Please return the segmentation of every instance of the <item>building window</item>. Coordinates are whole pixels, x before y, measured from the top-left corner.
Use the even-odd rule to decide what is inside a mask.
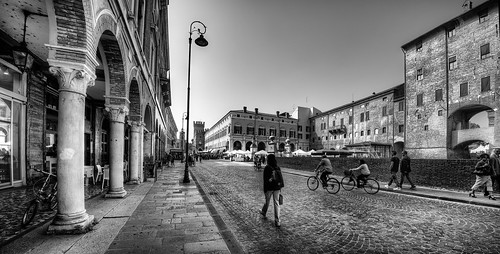
[[[482,45],[480,48],[480,53],[481,59],[484,59],[489,56],[490,52],[490,44],[489,43]]]
[[[347,134],[344,134],[343,138],[345,139],[347,136]]]
[[[452,56],[454,57],[450,57],[449,60],[449,70],[453,70],[457,68],[457,65],[456,56]]]
[[[301,132],[302,130],[302,126],[300,125],[298,125],[298,131]]]
[[[423,106],[423,93],[421,93],[417,95],[417,106]]]
[[[377,127],[374,132],[376,136],[378,133],[379,135],[379,129]]]
[[[382,100],[383,101],[387,101],[387,97],[383,97]]]
[[[341,118],[340,122],[341,128],[344,124],[344,118]]]
[[[449,38],[454,36],[456,33],[456,28],[454,27],[449,29],[448,28],[447,34]]]
[[[417,117],[417,119],[421,119],[421,114],[418,114]]]
[[[382,116],[387,116],[387,106],[383,106],[382,109]]]
[[[364,136],[364,131],[361,131],[360,134],[360,136]]]
[[[294,130],[290,130],[289,133],[289,137],[292,138],[296,138],[296,134]]]
[[[361,113],[360,116],[360,122],[364,122],[364,113]]]
[[[276,136],[276,129],[274,128],[270,128],[269,131],[269,135],[272,136]]]
[[[310,134],[306,134],[306,139],[309,139],[310,138]]]
[[[349,116],[349,124],[353,124],[353,116]]]
[[[255,134],[254,129],[254,127],[252,126],[247,126],[247,130],[246,131],[247,135],[253,135]]]
[[[371,133],[371,130],[369,128],[367,131],[367,132],[368,137]]]
[[[417,80],[422,80],[423,78],[423,69],[421,68],[422,69],[418,69],[417,72],[417,78],[416,76]]]
[[[370,115],[368,110],[365,114],[366,116],[366,121],[370,120]]]
[[[383,127],[382,130],[383,135],[384,134],[387,133],[387,127]]]
[[[358,137],[358,132],[355,132],[355,137]]]
[[[234,134],[242,134],[242,126],[236,125],[234,127]]]
[[[399,125],[398,128],[399,133],[405,132],[404,131],[404,125]]]
[[[280,130],[280,137],[286,137],[286,130]]]
[[[404,111],[404,102],[402,101],[400,103],[399,101],[398,107],[399,112],[400,111]]]
[[[424,127],[424,131],[428,131],[428,125],[425,125]]]
[[[296,136],[298,136],[298,139],[302,139],[303,137],[304,136],[300,133]]]
[[[259,127],[258,134],[258,135],[262,136],[266,136],[266,128],[264,127]]]
[[[478,14],[479,18],[479,23],[482,23],[488,20],[488,10],[484,10],[486,11],[483,11]]]
[[[435,92],[435,101],[442,101],[443,99],[443,93],[442,89],[437,89]]]
[[[332,124],[332,126],[335,126],[335,121],[333,121]]]
[[[422,51],[422,41],[418,41],[416,44],[416,51],[418,52]]]
[[[460,97],[463,97],[468,95],[468,83],[464,83],[460,84]]]
[[[438,116],[442,116],[443,114],[443,110],[438,110]]]
[[[310,126],[306,126],[306,132],[310,132]]]
[[[490,91],[490,76],[486,77],[485,77],[481,79],[481,92],[485,92]]]

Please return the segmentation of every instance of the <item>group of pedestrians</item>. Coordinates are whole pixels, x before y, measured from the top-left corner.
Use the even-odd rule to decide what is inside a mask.
[[[497,148],[489,155],[486,153],[481,154],[479,160],[476,165],[473,172],[476,176],[476,180],[469,193],[470,197],[476,198],[475,192],[482,186],[485,186],[484,196],[492,200],[496,200],[492,193],[493,193],[493,182],[496,182],[497,188],[500,184],[499,178],[500,176],[500,148]]]
[[[402,157],[400,160],[396,151],[392,151],[392,156],[390,160],[391,161],[390,166],[391,177],[387,185],[384,186],[389,189],[393,182],[397,185],[393,190],[401,190],[405,177],[411,185],[410,189],[412,190],[417,189],[415,185],[412,181],[410,177],[411,167],[411,160],[409,156],[407,151],[402,151]],[[401,178],[398,184],[397,173],[401,170]]]

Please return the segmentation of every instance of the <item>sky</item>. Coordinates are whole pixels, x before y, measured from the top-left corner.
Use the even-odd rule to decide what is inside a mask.
[[[230,110],[240,110],[245,106],[252,111],[257,107],[261,113],[292,112],[297,106],[316,107],[323,112],[404,83],[404,57],[401,46],[463,13],[462,0],[250,0],[169,0],[169,23],[170,73],[172,96],[172,113],[179,131],[186,126],[182,115],[187,111],[188,41],[191,21],[202,21],[206,27],[205,37],[209,43],[207,47],[199,47],[192,42],[190,98],[190,127],[189,140],[193,137],[193,121],[205,121],[205,128],[210,128]],[[486,0],[475,0],[472,6],[477,6]],[[199,36],[194,31],[193,40]]]

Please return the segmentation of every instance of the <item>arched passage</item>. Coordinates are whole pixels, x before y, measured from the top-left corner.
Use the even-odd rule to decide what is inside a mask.
[[[250,141],[246,142],[245,147],[245,151],[250,151],[251,149],[252,143],[253,142]]]
[[[266,148],[266,144],[263,142],[259,142],[258,145],[258,151],[264,150],[265,152]]]
[[[242,145],[240,141],[235,141],[233,144],[233,150],[240,150],[242,149]]]
[[[476,143],[479,144],[494,144],[495,140],[494,133],[495,111],[489,106],[477,104],[469,104],[454,111],[448,118],[449,140],[448,144],[449,150],[449,157],[454,158],[470,158],[470,153]]]

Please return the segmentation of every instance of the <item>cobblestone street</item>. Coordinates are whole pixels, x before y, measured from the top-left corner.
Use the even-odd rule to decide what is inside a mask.
[[[361,190],[346,191],[342,189],[336,194],[329,194],[321,188],[312,192],[306,187],[306,177],[284,173],[285,187],[282,191],[286,203],[282,208],[282,226],[278,229],[274,227],[272,204],[265,220],[257,212],[263,206],[264,196],[262,190],[262,171],[255,171],[250,163],[222,161],[205,161],[190,169],[220,215],[241,244],[244,251],[248,253],[500,253],[500,209],[417,197],[382,191],[374,195],[370,195]]]

